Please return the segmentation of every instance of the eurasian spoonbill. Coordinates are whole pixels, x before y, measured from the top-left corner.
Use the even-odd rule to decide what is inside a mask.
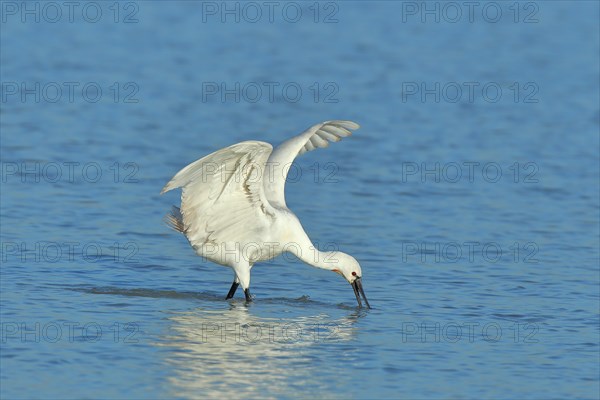
[[[181,207],[174,207],[164,220],[174,229],[184,234],[197,254],[218,264],[230,267],[234,270],[235,276],[226,299],[232,298],[241,283],[247,301],[252,301],[249,289],[251,268],[257,262],[269,260],[287,251],[293,254],[306,263],[315,267],[333,271],[343,276],[352,285],[359,307],[362,307],[361,296],[369,307],[361,282],[362,273],[360,265],[354,257],[339,251],[319,251],[312,243],[295,214],[286,206],[284,191],[286,179],[291,164],[297,156],[317,148],[322,148],[351,134],[359,125],[351,121],[334,120],[316,124],[300,134],[284,142],[274,149],[271,144],[259,141],[244,141],[219,150],[188,165],[176,174],[162,189],[161,194],[176,188],[182,188]]]

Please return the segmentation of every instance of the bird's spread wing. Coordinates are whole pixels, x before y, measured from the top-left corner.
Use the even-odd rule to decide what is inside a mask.
[[[218,245],[226,242],[243,243],[253,229],[261,229],[272,213],[272,208],[265,196],[262,183],[265,164],[272,150],[272,145],[258,141],[245,141],[220,150],[190,164],[177,173],[162,190],[161,194],[176,188],[182,187],[181,207],[180,214],[173,212],[167,219],[171,226],[184,233],[195,249],[209,242]]]
[[[360,127],[357,123],[350,121],[335,120],[320,123],[313,126],[302,133],[280,144],[272,153],[268,159],[263,181],[266,197],[273,205],[286,206],[284,192],[286,178],[292,162],[299,155],[317,148],[323,148],[328,146],[330,142],[335,142],[339,141],[344,137],[351,135],[351,130],[355,130]]]

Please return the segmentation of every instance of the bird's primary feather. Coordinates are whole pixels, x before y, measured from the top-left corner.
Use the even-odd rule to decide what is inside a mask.
[[[330,142],[335,142],[339,141],[344,137],[351,136],[351,130],[359,129],[359,125],[351,121],[334,120],[323,122],[315,125],[300,134],[285,141],[275,148],[267,161],[267,167],[265,171],[264,186],[266,197],[274,206],[286,207],[285,196],[284,192],[286,179],[291,164],[297,156],[316,149],[327,147]]]

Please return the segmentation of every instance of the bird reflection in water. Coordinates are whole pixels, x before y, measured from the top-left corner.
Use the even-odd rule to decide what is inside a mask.
[[[245,305],[232,304],[228,311],[208,311],[200,309],[175,314],[167,319],[172,322],[169,332],[161,338],[157,345],[163,347],[166,363],[172,367],[172,374],[169,378],[173,397],[189,397],[227,398],[231,396],[247,398],[279,397],[290,394],[290,382],[294,382],[294,396],[302,397],[321,394],[331,389],[331,380],[324,378],[324,371],[317,370],[315,360],[323,356],[318,347],[351,341],[357,333],[354,324],[364,312],[354,310],[351,314],[335,319],[325,314],[292,317],[281,319],[255,316]]]

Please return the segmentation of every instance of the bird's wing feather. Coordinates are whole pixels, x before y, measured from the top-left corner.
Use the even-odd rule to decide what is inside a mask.
[[[314,125],[302,133],[282,143],[273,151],[268,159],[263,181],[266,197],[273,205],[286,206],[284,192],[286,178],[291,164],[297,156],[314,149],[328,147],[329,143],[339,141],[344,137],[351,136],[351,131],[359,128],[358,124],[352,121],[334,120],[332,121],[327,121]]]
[[[183,232],[196,250],[208,242],[219,245],[226,242],[242,243],[250,236],[253,229],[261,229],[269,217],[273,215],[273,209],[266,198],[262,183],[264,166],[273,148],[270,144],[258,141],[246,141],[224,148],[190,164],[177,173],[162,190],[161,194],[176,188],[182,187],[180,216]]]

